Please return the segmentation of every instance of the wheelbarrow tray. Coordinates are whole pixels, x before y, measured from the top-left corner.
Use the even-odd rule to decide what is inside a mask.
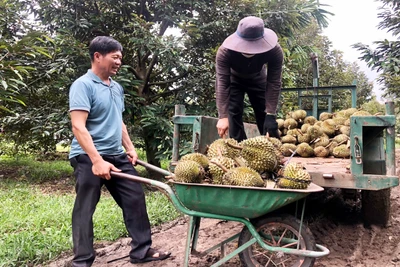
[[[174,191],[182,204],[187,208],[194,211],[223,215],[246,218],[250,219],[259,217],[305,197],[312,192],[316,192],[323,191],[323,188],[313,183],[310,184],[307,189],[302,190],[296,189],[267,188],[234,186],[188,183],[183,183],[173,182]]]

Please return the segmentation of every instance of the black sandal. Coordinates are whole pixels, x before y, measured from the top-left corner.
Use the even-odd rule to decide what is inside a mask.
[[[141,259],[131,258],[130,261],[132,263],[141,263],[155,261],[163,260],[169,257],[172,254],[169,252],[162,252],[152,248],[149,248],[149,249],[146,254],[145,258]]]

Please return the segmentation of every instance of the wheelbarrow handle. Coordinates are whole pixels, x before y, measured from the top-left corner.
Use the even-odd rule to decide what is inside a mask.
[[[138,164],[146,168],[157,172],[162,174],[166,176],[172,176],[173,174],[168,171],[153,165],[141,160],[137,159],[136,162]]]

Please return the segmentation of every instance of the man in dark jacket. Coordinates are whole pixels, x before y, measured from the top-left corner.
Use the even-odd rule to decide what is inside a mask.
[[[264,23],[262,19],[254,16],[249,16],[241,20],[238,25],[236,32],[228,37],[219,48],[216,57],[216,99],[219,119],[217,125],[218,133],[221,137],[226,136],[229,130],[229,136],[239,141],[246,139],[243,122],[244,97],[246,92],[252,106],[260,134],[264,135],[268,133],[270,137],[279,137],[278,129],[276,121],[276,112],[281,89],[282,70],[283,62],[283,52],[279,44],[277,35],[271,30],[264,27]]]

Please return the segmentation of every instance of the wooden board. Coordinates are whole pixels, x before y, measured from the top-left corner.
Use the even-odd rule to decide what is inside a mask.
[[[289,162],[295,162],[302,163],[308,172],[317,173],[328,174],[339,173],[346,174],[344,173],[350,174],[350,159],[330,158],[319,158],[317,157],[309,158],[293,157]],[[289,159],[288,157],[285,159]]]

